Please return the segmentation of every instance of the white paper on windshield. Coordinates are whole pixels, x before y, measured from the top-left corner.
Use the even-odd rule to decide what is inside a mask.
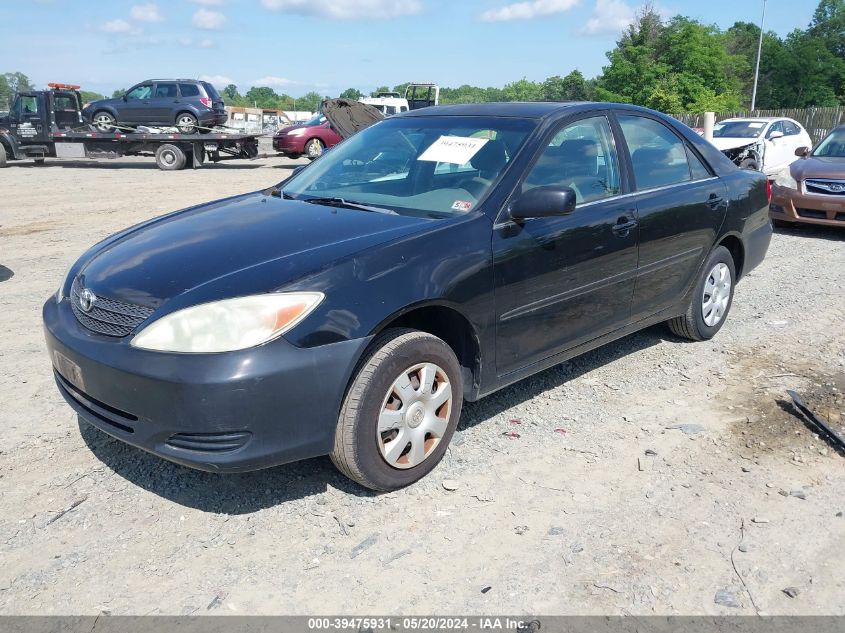
[[[460,165],[468,163],[477,152],[487,143],[489,139],[452,136],[442,136],[419,156],[418,160],[423,161],[450,163]]]
[[[758,129],[756,128],[761,128],[766,124],[762,122],[750,122],[748,125],[749,128]]]

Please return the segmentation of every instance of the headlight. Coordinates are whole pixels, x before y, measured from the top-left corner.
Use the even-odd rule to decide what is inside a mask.
[[[798,190],[798,186],[796,180],[792,177],[790,168],[788,167],[775,174],[774,183],[782,187]]]
[[[58,304],[63,300],[64,296],[64,289],[67,284],[70,273],[73,267],[77,260],[72,260],[65,271],[61,278],[59,286],[56,295],[56,300]]]
[[[305,133],[305,128],[298,128],[287,132],[288,137],[289,136],[299,136]]]
[[[280,336],[305,318],[323,300],[324,294],[317,292],[273,293],[222,300],[186,308],[165,316],[150,324],[134,337],[130,344],[134,347],[158,351],[197,353],[225,352],[239,350],[262,344]]]

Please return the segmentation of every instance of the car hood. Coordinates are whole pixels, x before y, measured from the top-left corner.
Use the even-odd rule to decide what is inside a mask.
[[[384,119],[383,113],[373,106],[349,99],[338,98],[325,100],[321,105],[321,110],[333,129],[341,138],[345,139],[373,124]]]
[[[416,232],[432,222],[426,219],[346,209],[282,199],[259,192],[210,203],[168,215],[125,232],[91,255],[79,271],[84,286],[103,296],[153,308],[173,299],[176,308],[217,299],[272,291],[306,275],[330,267],[332,263],[378,244]]]
[[[720,138],[713,138],[710,142],[720,150],[723,151],[738,148],[755,144],[759,142],[760,138],[751,138],[722,137]]]
[[[814,178],[845,179],[845,157],[809,157],[804,159],[799,159],[792,163],[791,168],[792,176],[797,180],[803,180],[807,178]]]

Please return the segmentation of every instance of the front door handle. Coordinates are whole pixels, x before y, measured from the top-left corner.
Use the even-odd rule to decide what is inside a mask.
[[[612,228],[613,232],[618,236],[623,237],[627,236],[633,228],[637,226],[637,221],[626,216],[621,216],[617,221],[617,222]]]

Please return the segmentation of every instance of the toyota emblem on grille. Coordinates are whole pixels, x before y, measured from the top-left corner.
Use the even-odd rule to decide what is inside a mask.
[[[82,310],[87,313],[91,311],[97,298],[95,294],[90,290],[86,288],[82,290],[79,296],[79,305]]]

